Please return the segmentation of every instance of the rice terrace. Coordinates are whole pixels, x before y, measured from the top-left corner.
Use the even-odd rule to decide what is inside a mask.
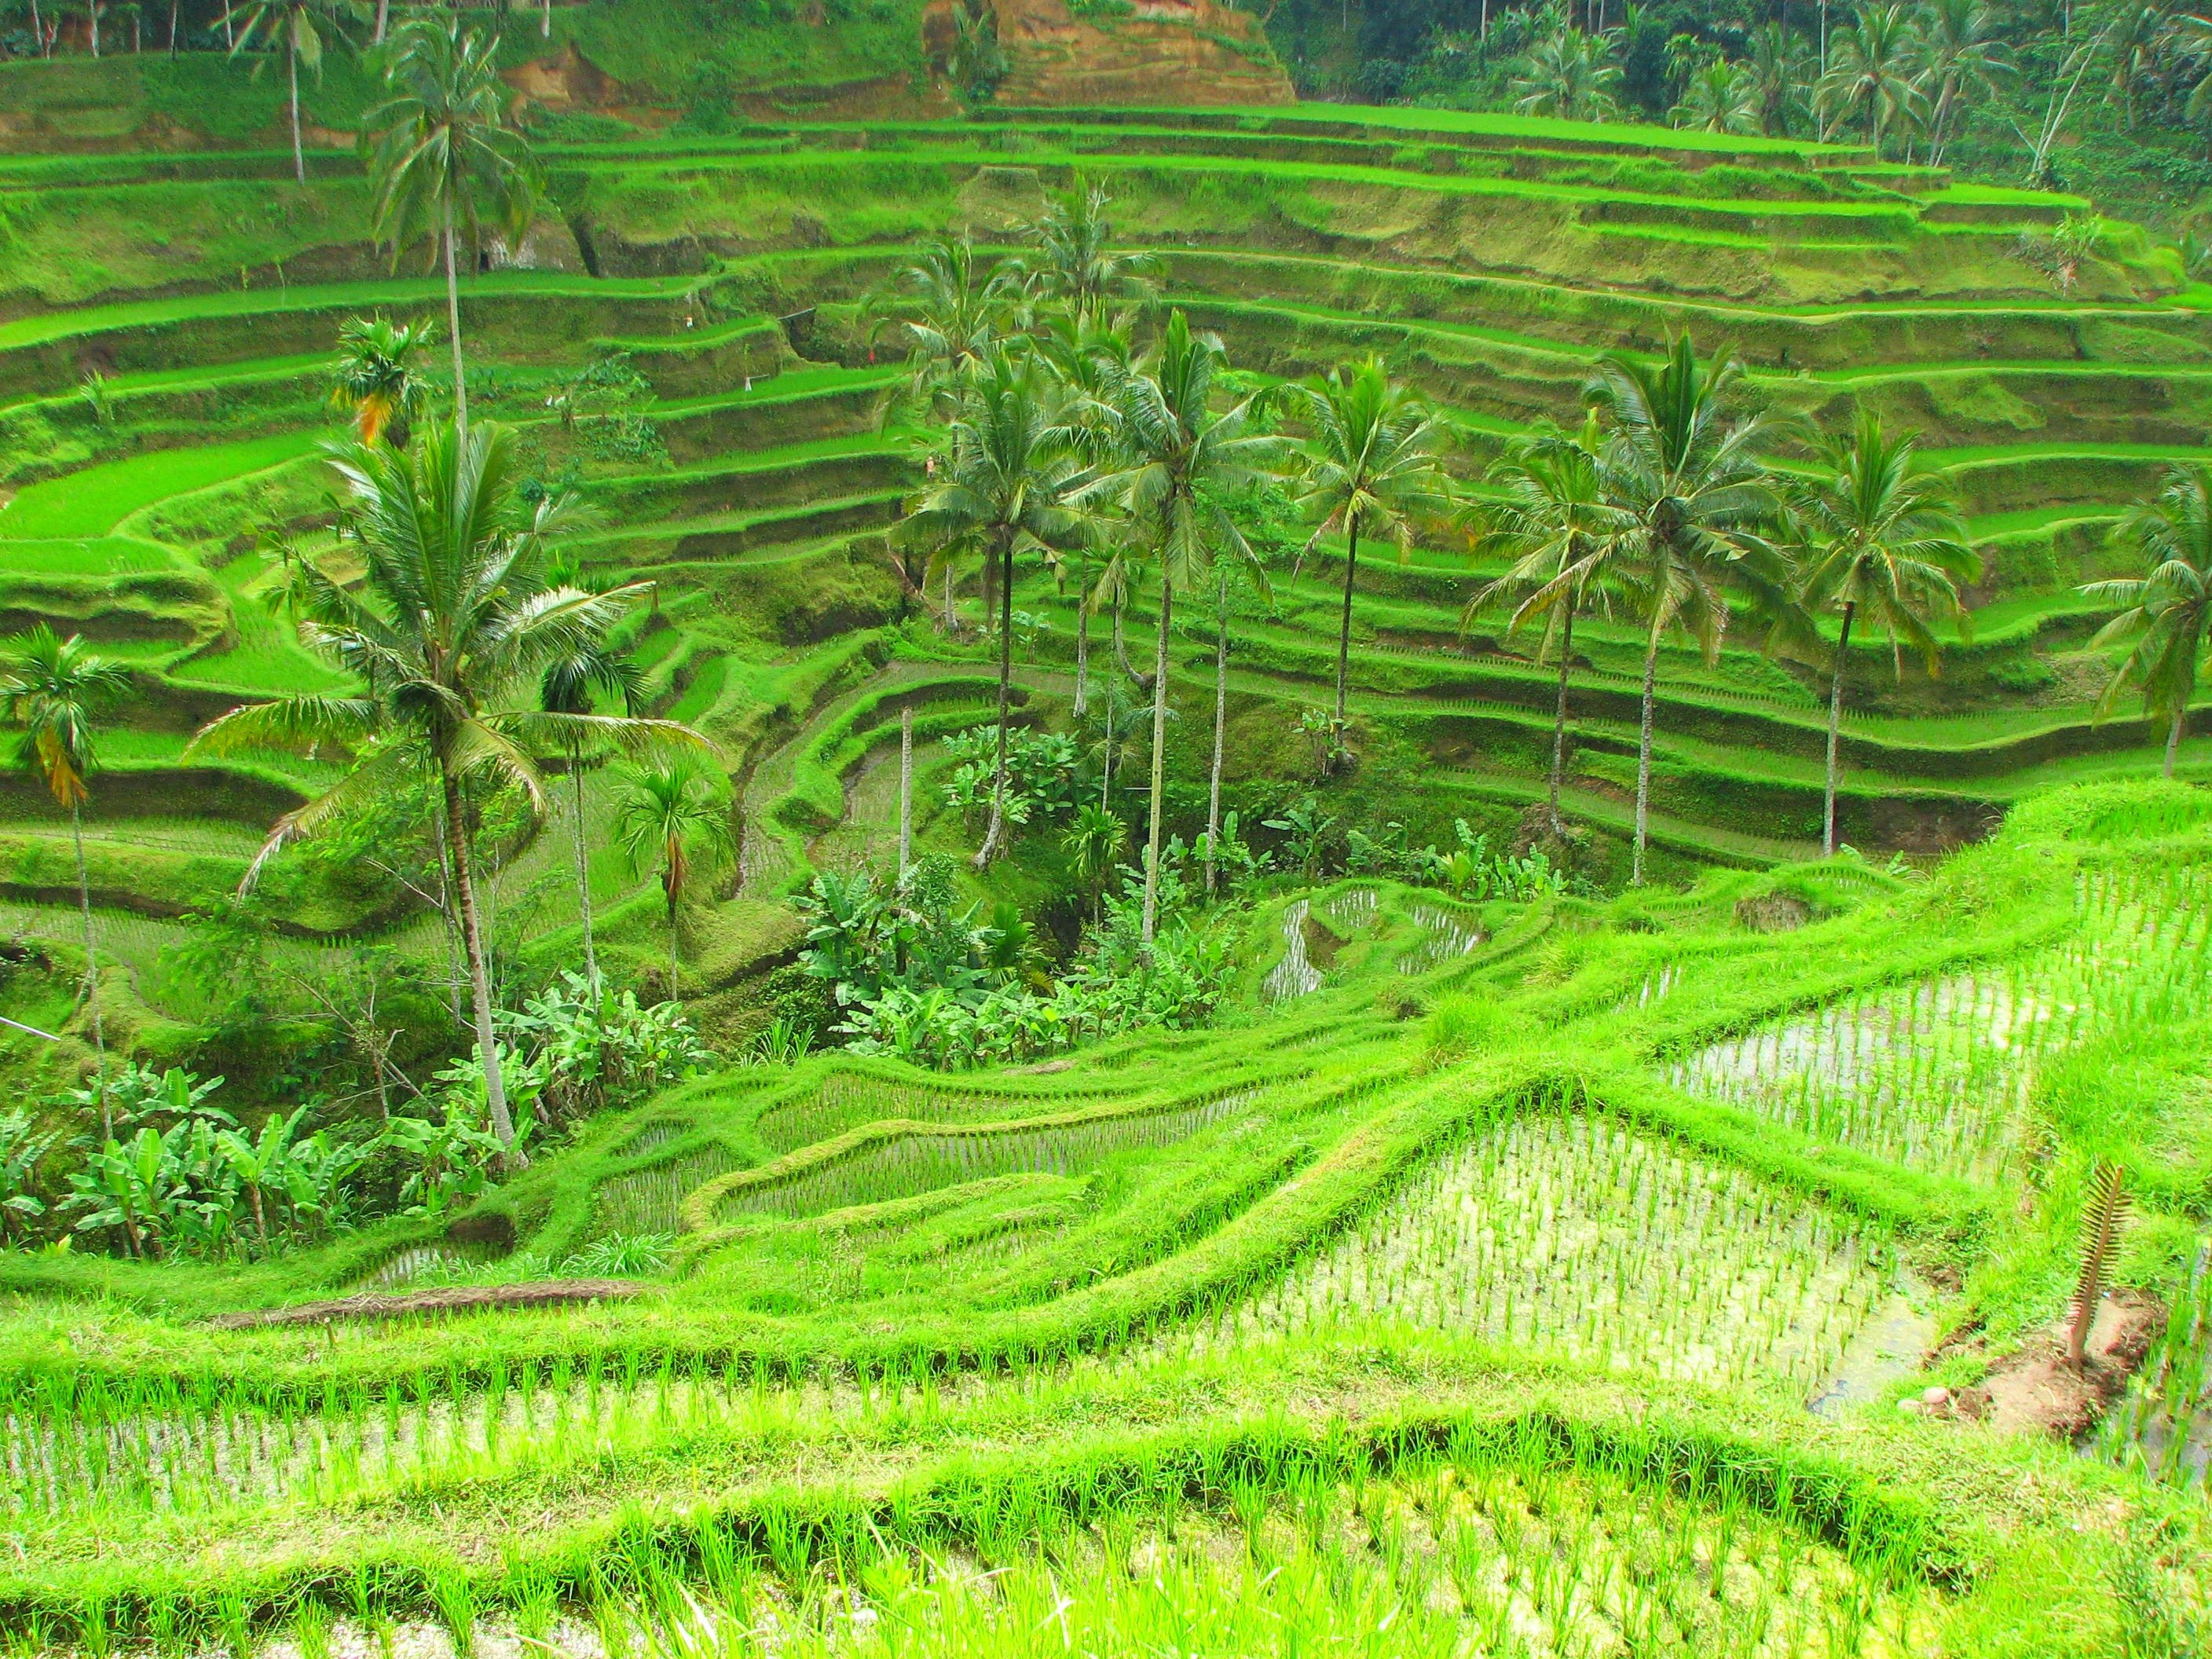
[[[2212,16],[2153,0],[0,0],[0,1659],[872,1659],[934,1655],[1636,1659],[2212,1656]]]

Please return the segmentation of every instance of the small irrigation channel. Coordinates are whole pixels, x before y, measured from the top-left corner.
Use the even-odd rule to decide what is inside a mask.
[[[2014,962],[1864,994],[1708,1047],[1674,1062],[1669,1076],[1675,1085],[1890,1161],[1984,1183],[1998,1179],[2023,1148],[2035,1077],[2055,1055],[2143,1022],[2177,1023],[2212,1012],[2212,876],[2194,871],[2163,878],[2103,874],[2081,882],[2077,895],[2078,924],[2072,937]]]
[[[1212,1352],[1271,1334],[1382,1322],[1439,1328],[1620,1370],[1646,1370],[1670,1378],[1723,1382],[1779,1377],[1809,1393],[1831,1376],[1893,1279],[1887,1240],[1730,1166],[1698,1162],[1602,1118],[1578,1113],[1525,1116],[1436,1160],[1376,1213],[1252,1299],[1159,1339],[1170,1348]]]

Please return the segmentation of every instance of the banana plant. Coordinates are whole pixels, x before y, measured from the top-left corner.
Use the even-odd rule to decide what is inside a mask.
[[[264,1193],[271,1188],[290,1195],[302,1175],[293,1144],[307,1109],[303,1104],[287,1119],[273,1112],[264,1123],[258,1139],[250,1141],[240,1130],[226,1130],[216,1137],[215,1146],[220,1160],[243,1185],[250,1199],[260,1249],[265,1257],[270,1246]],[[314,1189],[308,1182],[308,1195],[312,1200]]]

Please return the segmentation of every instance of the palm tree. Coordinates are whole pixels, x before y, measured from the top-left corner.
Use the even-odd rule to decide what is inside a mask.
[[[1717,58],[1692,74],[1681,98],[1670,112],[1669,119],[1675,127],[1717,133],[1750,134],[1760,132],[1763,124],[1763,98],[1757,75],[1747,66]]]
[[[1559,664],[1548,800],[1550,824],[1555,836],[1565,830],[1559,805],[1563,782],[1574,623],[1578,613],[1611,580],[1611,567],[1629,544],[1627,516],[1607,500],[1599,457],[1600,436],[1594,416],[1577,435],[1542,433],[1510,448],[1491,466],[1486,477],[1503,495],[1479,509],[1486,526],[1480,544],[1511,560],[1508,571],[1475,594],[1462,620],[1463,629],[1495,604],[1518,596],[1508,628],[1516,629],[1533,617],[1545,619],[1545,648],[1556,647]]]
[[[289,108],[296,179],[306,183],[299,86],[300,68],[303,65],[319,76],[325,43],[319,20],[334,29],[343,21],[359,18],[356,0],[245,0],[245,3],[231,6],[225,15],[240,20],[228,50],[233,57],[251,48],[257,40],[270,50],[281,46],[286,56],[289,81]]]
[[[1510,87],[1516,112],[1576,120],[1601,120],[1615,110],[1614,90],[1623,76],[1620,67],[1607,61],[1610,34],[1593,36],[1565,26],[1532,47]]]
[[[592,641],[548,665],[540,679],[540,708],[556,714],[591,714],[600,695],[619,700],[625,714],[634,713],[643,678],[629,658],[607,649],[601,641]],[[589,878],[584,775],[585,749],[582,732],[572,732],[563,747],[572,787],[572,841],[586,978],[596,987],[599,981]],[[556,572],[560,585],[582,587],[582,582],[569,571]]]
[[[1926,0],[1921,10],[1919,29],[1924,96],[1932,89],[1932,107],[1929,120],[1929,165],[1940,165],[1961,99],[1976,93],[1994,96],[1999,82],[2012,72],[2002,44],[1994,39],[1995,18],[1984,0]],[[2130,85],[2124,60],[2118,65],[2124,99]],[[2138,9],[2154,15],[2154,9],[2145,5]]]
[[[1172,311],[1159,345],[1140,372],[1130,377],[1124,392],[1124,465],[1088,485],[1086,497],[1119,501],[1146,538],[1142,549],[1117,551],[1100,585],[1127,584],[1130,562],[1140,553],[1156,567],[1159,600],[1154,672],[1149,822],[1141,938],[1148,947],[1156,931],[1162,830],[1170,634],[1175,592],[1199,580],[1218,556],[1250,557],[1246,538],[1222,503],[1225,495],[1250,483],[1281,457],[1282,440],[1250,432],[1255,415],[1250,398],[1218,412],[1212,406],[1212,388],[1227,355],[1218,337],[1192,331],[1182,310]]]
[[[637,870],[649,859],[657,860],[670,929],[670,1000],[679,996],[678,921],[682,897],[696,879],[726,863],[733,848],[726,779],[697,752],[679,750],[623,768],[618,773],[615,831]]]
[[[2132,540],[2143,556],[2145,574],[2086,585],[2084,596],[2124,608],[2094,638],[2093,649],[2128,641],[2132,647],[2116,671],[2096,707],[2101,718],[2129,689],[2140,691],[2147,714],[2168,722],[2163,773],[2170,778],[2212,629],[2212,465],[2191,461],[2171,467],[2158,497],[2133,509],[2115,532],[2115,538]]]
[[[1328,533],[1342,533],[1346,540],[1333,731],[1333,763],[1343,755],[1346,716],[1349,643],[1359,543],[1363,534],[1396,538],[1403,558],[1417,518],[1441,518],[1451,509],[1451,495],[1437,455],[1443,428],[1431,410],[1407,389],[1390,380],[1378,358],[1340,367],[1324,380],[1291,389],[1291,395],[1311,431],[1300,500],[1303,508],[1320,520],[1308,550]]]
[[[239,708],[202,728],[186,753],[247,749],[352,749],[364,757],[337,785],[279,820],[246,879],[282,848],[405,787],[425,770],[433,781],[473,996],[474,1023],[494,1131],[511,1148],[514,1135],[498,1051],[462,791],[465,781],[514,789],[542,817],[545,790],[530,745],[608,739],[630,747],[655,740],[703,744],[698,735],[673,722],[530,708],[547,669],[592,647],[646,590],[635,583],[599,594],[550,580],[554,543],[568,506],[564,497],[523,502],[513,432],[494,424],[464,432],[458,421],[434,425],[412,450],[333,445],[331,459],[350,500],[347,521],[363,567],[356,585],[341,585],[308,562],[295,573],[304,641],[357,680],[351,696],[296,696]]]
[[[100,1005],[96,937],[89,902],[88,878],[82,834],[82,809],[89,799],[88,778],[95,765],[93,725],[102,707],[125,693],[131,684],[127,669],[90,652],[79,635],[63,640],[41,622],[20,638],[0,664],[0,708],[21,733],[16,753],[18,763],[39,775],[57,802],[70,812],[87,962],[86,987],[94,1040],[98,1088],[106,1139],[113,1139],[113,1125],[107,1086],[103,1021]]]
[[[1775,505],[1757,453],[1771,434],[1756,413],[1729,421],[1727,408],[1743,374],[1736,358],[1704,368],[1686,335],[1672,340],[1665,360],[1654,366],[1608,352],[1584,390],[1608,430],[1601,460],[1607,497],[1624,515],[1619,580],[1647,623],[1642,690],[1632,884],[1641,885],[1647,841],[1656,670],[1659,645],[1671,630],[1686,632],[1711,659],[1716,657],[1729,615],[1724,590],[1738,584],[1778,603],[1783,581],[1778,555],[1752,532]]]
[[[1759,101],[1760,131],[1770,137],[1787,136],[1793,114],[1802,107],[1811,56],[1801,37],[1779,21],[1769,22],[1753,33],[1748,66]]]
[[[1870,143],[1880,156],[1885,132],[1896,123],[1917,120],[1926,109],[1926,100],[1912,74],[1921,46],[1911,16],[1902,3],[1863,6],[1851,29],[1838,37],[1815,93],[1816,105],[1832,125],[1841,123],[1863,112]]]
[[[996,855],[1004,832],[1012,641],[1012,601],[1018,553],[1064,549],[1083,533],[1082,518],[1069,503],[1082,470],[1073,434],[1062,419],[1054,388],[1037,359],[994,347],[963,376],[957,390],[958,415],[946,433],[945,461],[908,516],[909,526],[945,555],[962,550],[979,556],[995,585],[1000,611],[996,764],[988,828],[975,862],[981,869]]]
[[[1905,647],[1920,653],[1931,676],[1939,671],[1938,647],[1929,625],[1932,618],[1960,613],[1960,584],[1978,580],[1981,561],[1967,544],[1946,480],[1924,468],[1911,434],[1887,439],[1877,415],[1863,410],[1853,432],[1824,443],[1822,472],[1793,492],[1792,504],[1808,546],[1799,598],[1807,613],[1837,611],[1842,622],[1832,667],[1827,733],[1823,838],[1824,856],[1835,854],[1840,707],[1854,623],[1861,617],[1887,636],[1899,668]]]
[[[1226,700],[1226,672],[1230,647],[1230,600],[1232,586],[1240,577],[1267,603],[1272,603],[1272,591],[1263,560],[1248,544],[1225,546],[1217,553],[1212,571],[1217,626],[1216,678],[1205,856],[1206,890],[1210,896],[1217,890],[1222,781],[1225,746]]]
[[[1079,454],[1091,465],[1111,471],[1118,457],[1124,387],[1133,370],[1133,356],[1128,328],[1098,313],[1070,312],[1044,317],[1034,346],[1060,386],[1064,397],[1063,416]],[[1084,538],[1073,548],[1073,574],[1078,600],[1074,690],[1071,711],[1079,720],[1088,711],[1090,629],[1093,613],[1089,573],[1090,538]],[[1054,563],[1063,583],[1072,573],[1064,557]]]
[[[360,442],[373,445],[388,433],[395,447],[405,447],[411,426],[427,399],[427,389],[415,369],[415,361],[434,337],[434,325],[428,321],[395,325],[381,316],[372,319],[351,318],[341,325],[338,336],[341,356],[330,397],[332,407],[351,413]]]
[[[909,343],[907,380],[884,405],[886,422],[903,408],[917,405],[931,414],[951,412],[962,374],[988,354],[996,341],[1021,325],[1021,270],[1003,260],[979,270],[971,242],[946,239],[929,245],[915,262],[896,271],[887,284],[868,296],[865,308],[878,314],[871,327],[871,341],[892,325],[904,331]]]
[[[1160,264],[1158,254],[1146,251],[1114,252],[1110,248],[1111,226],[1104,213],[1112,198],[1097,184],[1086,185],[1079,176],[1072,191],[1053,203],[1029,234],[1039,250],[1029,270],[1031,289],[1041,298],[1061,302],[1079,322],[1103,319],[1113,304],[1139,305],[1149,301],[1157,293]]]
[[[443,253],[457,420],[465,435],[467,424],[465,379],[458,294],[457,242],[464,234],[474,251],[489,221],[518,240],[528,229],[542,186],[539,171],[526,137],[507,126],[507,89],[496,71],[495,43],[474,28],[464,31],[456,15],[413,17],[394,32],[386,76],[392,95],[363,118],[372,179],[374,234],[392,244],[396,259],[405,246],[423,235],[433,237],[433,258]]]

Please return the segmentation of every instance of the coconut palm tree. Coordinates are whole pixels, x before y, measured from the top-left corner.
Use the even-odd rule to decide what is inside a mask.
[[[1077,452],[1093,467],[1111,471],[1118,460],[1124,387],[1134,364],[1129,328],[1099,313],[1067,311],[1042,317],[1034,344],[1063,392],[1063,419],[1073,436]],[[1074,690],[1071,712],[1080,720],[1088,711],[1090,631],[1095,609],[1090,587],[1091,537],[1079,538],[1068,556],[1055,562],[1062,582],[1072,577],[1078,599]]]
[[[1747,63],[1759,104],[1759,131],[1771,137],[1789,134],[1793,116],[1802,109],[1808,85],[1812,79],[1813,55],[1801,37],[1778,20],[1755,30],[1751,40],[1751,54]]]
[[[1251,398],[1218,410],[1212,407],[1212,391],[1227,355],[1218,337],[1193,331],[1180,307],[1171,313],[1159,345],[1123,389],[1123,465],[1086,485],[1084,499],[1115,501],[1128,514],[1142,541],[1115,554],[1101,584],[1127,584],[1134,560],[1144,557],[1155,569],[1159,600],[1154,669],[1149,825],[1140,938],[1148,947],[1156,932],[1164,796],[1170,641],[1176,592],[1201,580],[1218,556],[1249,558],[1249,544],[1222,501],[1278,464],[1285,454],[1283,440],[1255,432]]]
[[[464,783],[514,789],[542,817],[546,792],[532,747],[606,740],[633,747],[657,741],[702,746],[704,740],[679,723],[533,708],[546,670],[593,647],[647,590],[637,583],[597,593],[551,580],[555,544],[569,503],[563,498],[523,501],[513,432],[493,423],[465,432],[457,420],[432,426],[409,452],[356,445],[331,446],[331,461],[349,500],[346,520],[362,567],[358,583],[343,586],[307,562],[295,572],[304,642],[356,678],[349,696],[293,696],[239,708],[201,728],[187,754],[249,749],[352,750],[363,757],[338,783],[279,820],[246,878],[249,882],[281,848],[404,788],[426,771],[433,782],[472,993],[474,1024],[493,1128],[507,1146],[514,1138],[497,1048],[474,871],[462,799]]]
[[[365,116],[363,131],[368,147],[374,234],[392,244],[395,258],[418,237],[431,237],[433,259],[441,255],[447,284],[456,416],[464,434],[467,426],[466,387],[458,293],[458,244],[465,236],[473,252],[488,222],[517,240],[528,230],[542,187],[541,174],[526,137],[507,125],[507,88],[496,72],[496,43],[475,28],[464,30],[456,15],[412,17],[393,32],[386,73],[390,96]]]
[[[1929,121],[1929,164],[1940,166],[1962,100],[1974,95],[1994,96],[2001,82],[2013,72],[2002,44],[1994,38],[1996,21],[1984,0],[1924,0],[1918,22],[1922,67],[1920,74],[1923,98],[1931,100]],[[2124,98],[2130,82],[2125,59],[2115,63]],[[2142,6],[2139,11],[2154,14],[2155,8]]]
[[[1778,608],[1785,580],[1779,557],[1753,528],[1771,515],[1776,503],[1759,454],[1773,434],[1757,413],[1730,418],[1729,407],[1742,377],[1741,364],[1733,357],[1710,367],[1699,364],[1688,337],[1674,338],[1664,360],[1654,365],[1611,353],[1602,356],[1584,392],[1607,432],[1601,459],[1607,499],[1624,514],[1617,580],[1647,627],[1642,689],[1632,884],[1641,885],[1647,842],[1656,659],[1662,642],[1673,631],[1686,633],[1711,660],[1729,617],[1725,592],[1739,586]]]
[[[1540,617],[1546,627],[1541,651],[1556,649],[1559,664],[1548,796],[1549,821],[1555,836],[1565,830],[1559,804],[1563,783],[1574,623],[1578,613],[1609,584],[1612,566],[1630,546],[1628,516],[1607,499],[1599,455],[1601,439],[1594,415],[1577,435],[1543,432],[1511,447],[1493,464],[1486,476],[1502,493],[1478,508],[1485,526],[1477,546],[1510,559],[1508,570],[1474,595],[1462,617],[1462,629],[1497,604],[1513,600],[1510,629]]]
[[[999,611],[997,755],[988,828],[975,862],[980,870],[997,854],[1004,834],[1012,641],[1012,604],[1017,555],[1066,549],[1085,533],[1082,516],[1072,504],[1072,494],[1083,471],[1073,431],[1065,422],[1056,386],[1034,355],[1014,356],[995,345],[963,374],[957,387],[957,415],[945,434],[944,459],[906,520],[915,534],[948,556],[957,550],[980,557],[995,585]]]
[[[726,777],[696,751],[677,750],[622,768],[617,774],[616,833],[636,870],[655,861],[665,902],[670,933],[669,996],[672,1000],[679,995],[679,918],[682,898],[696,880],[725,865],[735,848],[730,824],[731,803]]]
[[[1748,66],[1717,58],[1692,73],[1681,98],[1668,114],[1674,127],[1718,133],[1753,134],[1763,131],[1763,100],[1758,76]]]
[[[1924,116],[1928,103],[1914,76],[1922,46],[1911,15],[1902,3],[1863,6],[1852,27],[1837,38],[1815,94],[1816,106],[1832,126],[1863,114],[1870,143],[1879,156],[1886,132],[1899,125],[1909,125]]]
[[[1225,748],[1226,705],[1226,671],[1230,648],[1230,608],[1232,589],[1241,581],[1267,603],[1272,604],[1272,588],[1263,559],[1247,544],[1224,546],[1217,553],[1212,569],[1217,636],[1215,692],[1205,856],[1206,892],[1211,895],[1217,891],[1221,821],[1221,793]]]
[[[1026,264],[1031,291],[1040,298],[1060,302],[1079,321],[1100,320],[1116,305],[1133,307],[1148,301],[1157,294],[1161,260],[1150,251],[1113,252],[1110,223],[1104,212],[1112,199],[1100,185],[1085,183],[1079,176],[1072,191],[1054,201],[1029,233],[1038,252]]]
[[[381,316],[372,319],[351,318],[339,330],[340,362],[333,379],[331,405],[351,414],[360,442],[373,445],[388,434],[395,447],[405,448],[411,427],[427,400],[428,390],[414,367],[416,359],[434,337],[434,325],[428,321],[395,325]]]
[[[1417,520],[1441,519],[1452,510],[1452,495],[1437,455],[1443,428],[1425,403],[1389,379],[1378,358],[1340,367],[1325,379],[1288,390],[1293,409],[1311,429],[1299,503],[1319,523],[1308,550],[1326,534],[1343,534],[1346,543],[1333,731],[1333,764],[1344,754],[1350,634],[1358,552],[1362,536],[1394,538],[1403,558]]]
[[[2140,692],[2147,714],[2168,722],[2163,773],[2170,777],[2206,653],[2208,631],[2212,631],[2212,465],[2186,462],[2170,468],[2158,497],[2133,509],[2115,532],[2115,539],[2132,542],[2143,556],[2144,574],[2085,585],[2084,596],[2120,609],[2092,641],[2094,649],[2123,642],[2131,645],[2096,706],[2101,718],[2130,690]]]
[[[87,964],[85,984],[94,1042],[98,1090],[106,1139],[113,1139],[113,1124],[107,1086],[103,1021],[100,1005],[96,935],[89,903],[88,877],[82,833],[82,811],[89,798],[88,776],[96,765],[93,727],[100,710],[129,690],[129,671],[90,652],[79,635],[63,640],[42,622],[16,641],[0,663],[0,710],[20,734],[15,751],[18,764],[37,773],[52,796],[70,813]]]
[[[548,665],[540,678],[540,708],[556,714],[591,714],[601,696],[619,702],[625,714],[634,713],[642,686],[642,676],[632,660],[594,639]],[[584,775],[586,750],[582,732],[571,732],[563,747],[572,788],[572,843],[586,978],[595,986],[599,981],[589,877]],[[585,584],[568,570],[553,573],[559,584],[581,588]]]
[[[929,245],[915,262],[900,269],[865,301],[865,308],[873,314],[869,337],[872,343],[889,328],[908,346],[907,379],[884,405],[886,422],[909,407],[948,418],[952,414],[962,375],[1006,336],[1024,325],[1021,269],[1000,260],[980,269],[970,241],[948,238]]]
[[[1594,36],[1564,26],[1531,48],[1510,86],[1516,112],[1575,120],[1598,120],[1613,113],[1616,106],[1614,93],[1622,78],[1621,68],[1610,62],[1611,32]]]
[[[238,24],[228,50],[233,58],[259,42],[264,47],[285,52],[289,82],[289,111],[296,179],[306,183],[300,98],[300,70],[303,65],[319,77],[327,29],[340,39],[343,22],[358,20],[361,14],[356,0],[250,0],[229,8],[225,20]]]
[[[1968,544],[1946,479],[1925,468],[1911,433],[1887,438],[1877,415],[1863,410],[1853,430],[1823,443],[1821,471],[1791,492],[1791,505],[1808,550],[1800,579],[1800,601],[1808,616],[1832,611],[1841,617],[1831,678],[1823,823],[1823,855],[1835,853],[1840,711],[1854,623],[1860,621],[1887,635],[1900,672],[1904,649],[1921,655],[1931,676],[1939,670],[1938,646],[1929,626],[1933,618],[1960,614],[1960,586],[1978,579],[1981,561]]]

